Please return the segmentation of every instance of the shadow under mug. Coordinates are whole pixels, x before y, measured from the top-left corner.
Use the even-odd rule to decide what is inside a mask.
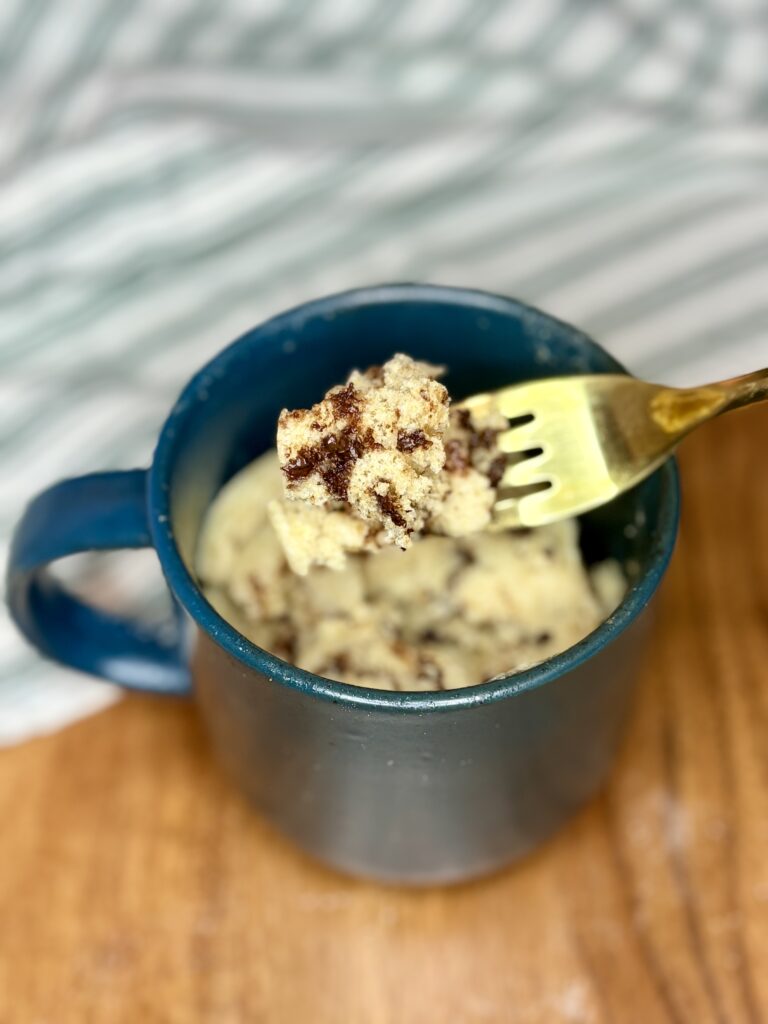
[[[616,556],[626,566],[631,586],[619,609],[579,644],[537,666],[498,680],[453,691],[408,693],[363,689],[321,678],[287,663],[249,642],[212,609],[197,586],[192,569],[197,538],[206,509],[225,480],[274,443],[275,423],[281,408],[307,406],[354,368],[380,363],[397,351],[449,367],[445,381],[454,398],[521,380],[558,374],[622,371],[616,361],[579,331],[516,301],[480,292],[436,286],[396,285],[362,289],[310,302],[260,325],[229,346],[192,378],[164,423],[150,469],[95,474],[57,483],[30,503],[16,529],[8,569],[9,605],[19,628],[42,653],[70,666],[141,691],[194,695],[219,758],[262,813],[305,850],[342,870],[390,881],[429,884],[457,881],[491,871],[531,851],[603,783],[620,739],[647,630],[646,608],[660,581],[676,542],[679,492],[676,467],[671,460],[634,491],[582,519],[582,544],[587,561]],[[178,636],[170,643],[82,603],[60,585],[46,567],[55,560],[79,551],[154,546],[179,612]]]

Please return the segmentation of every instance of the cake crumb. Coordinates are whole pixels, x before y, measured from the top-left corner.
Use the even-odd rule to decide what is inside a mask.
[[[278,421],[277,446],[287,499],[332,511],[342,511],[383,529],[383,540],[405,549],[411,545],[411,535],[425,526],[435,481],[445,461],[443,439],[449,424],[449,399],[447,389],[435,379],[443,370],[399,353],[382,366],[352,373],[346,384],[332,388],[321,401],[307,410],[283,410]]]
[[[345,566],[347,553],[370,550],[375,547],[370,528],[365,522],[342,511],[331,511],[302,503],[293,503],[282,500],[272,500],[268,506],[269,520],[279,540],[291,571],[300,576],[305,576],[313,564],[339,570]]]
[[[443,369],[399,354],[380,366],[353,372],[345,384],[331,388],[320,402],[308,409],[283,410],[278,421],[277,444],[287,506],[272,519],[292,566],[317,564],[341,569],[348,553],[392,545],[406,551],[419,533],[436,533],[459,537],[487,528],[507,459],[497,446],[498,435],[507,425],[502,415],[480,416],[461,407],[451,407],[447,390],[437,379]],[[332,519],[324,528],[320,511],[304,516],[287,511],[292,504],[320,510]],[[360,527],[343,530],[339,515],[368,524],[367,535]],[[308,541],[313,534],[323,542],[314,552]],[[292,527],[300,533],[296,538],[289,537]]]
[[[349,684],[388,690],[446,690],[476,684],[532,666],[571,646],[598,626],[627,587],[620,566],[615,561],[587,570],[581,555],[576,521],[496,533],[480,532],[462,537],[424,535],[405,552],[367,535],[371,525],[345,514],[281,499],[281,474],[273,451],[243,469],[224,486],[210,508],[200,538],[195,566],[205,595],[218,612],[254,643],[306,670]],[[280,528],[288,531],[286,547],[277,540]],[[604,590],[604,580],[610,578],[610,593]],[[318,553],[326,565],[318,568]]]

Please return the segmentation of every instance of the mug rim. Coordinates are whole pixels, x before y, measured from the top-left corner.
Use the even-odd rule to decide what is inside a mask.
[[[368,688],[331,680],[300,668],[255,645],[216,612],[185,565],[175,540],[171,523],[169,476],[178,451],[179,423],[200,400],[199,393],[211,376],[220,376],[236,350],[264,335],[273,335],[286,325],[295,329],[297,319],[303,321],[363,305],[399,302],[438,302],[509,314],[533,316],[543,324],[557,326],[588,347],[599,348],[613,365],[614,372],[627,373],[623,366],[586,334],[559,319],[518,300],[475,289],[430,284],[406,283],[362,287],[314,299],[274,316],[245,332],[215,355],[191,377],[171,409],[161,429],[148,476],[148,519],[153,543],[171,591],[200,628],[229,655],[277,684],[342,705],[374,708],[383,710],[424,712],[474,707],[499,701],[542,686],[577,668],[609,645],[634,622],[652,598],[668,566],[677,537],[680,499],[679,477],[675,458],[671,458],[655,472],[662,475],[657,540],[641,576],[631,584],[618,608],[578,643],[530,668],[466,687],[437,691],[393,691]]]

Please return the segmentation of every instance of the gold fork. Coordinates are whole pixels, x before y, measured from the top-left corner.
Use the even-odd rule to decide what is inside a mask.
[[[694,388],[674,388],[651,384],[626,375],[590,375],[543,379],[469,397],[458,405],[480,415],[496,411],[510,420],[510,428],[499,435],[499,446],[511,458],[499,485],[492,529],[542,525],[585,512],[605,503],[644,479],[667,459],[680,441],[699,424],[730,410],[768,400],[768,368],[721,382]]]

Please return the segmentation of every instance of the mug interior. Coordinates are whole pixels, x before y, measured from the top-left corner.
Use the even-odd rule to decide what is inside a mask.
[[[581,332],[513,300],[472,291],[433,286],[399,285],[358,290],[315,301],[279,316],[243,335],[194,376],[174,407],[161,434],[150,476],[150,519],[156,546],[172,589],[196,621],[234,654],[277,681],[351,700],[419,705],[472,700],[496,697],[505,680],[434,694],[373,691],[325,680],[291,666],[245,640],[210,607],[195,584],[193,566],[198,536],[208,507],[225,481],[274,444],[277,418],[282,408],[310,406],[331,386],[344,380],[351,369],[381,363],[398,351],[448,367],[443,380],[454,399],[523,380],[563,374],[625,372],[619,363]],[[618,611],[576,646],[534,668],[506,677],[518,689],[538,684],[587,657],[635,618],[653,594],[670,556],[676,534],[678,489],[675,465],[672,460],[630,492],[582,518],[582,546],[587,563],[613,556],[623,563],[631,587]]]

